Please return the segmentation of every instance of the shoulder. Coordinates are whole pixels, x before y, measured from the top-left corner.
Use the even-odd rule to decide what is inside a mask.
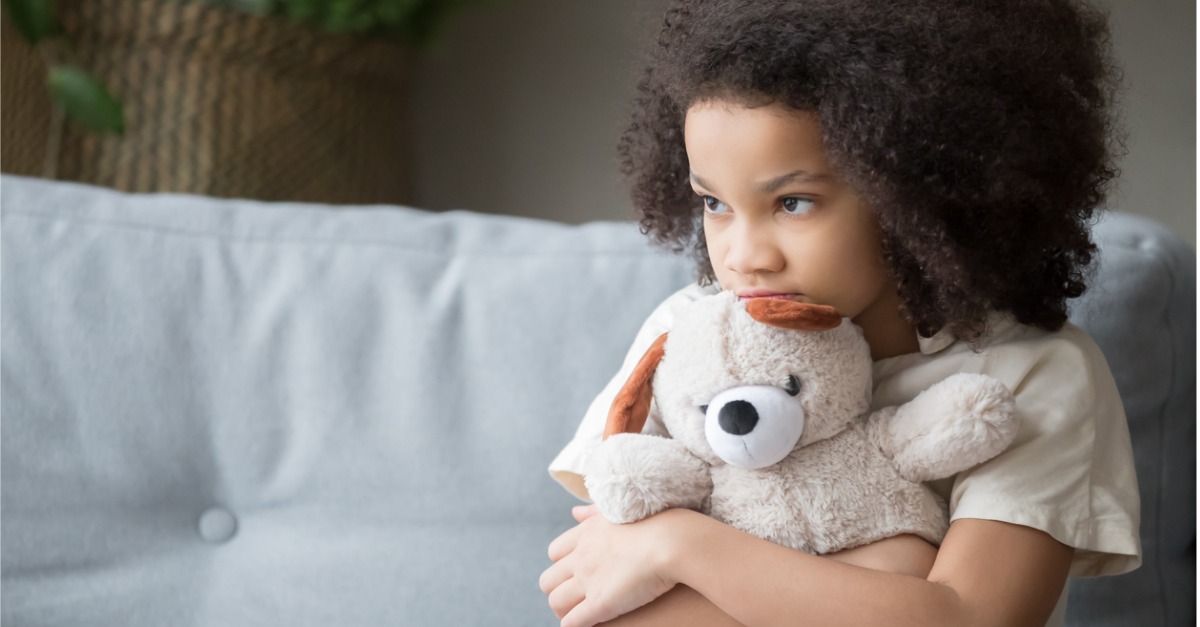
[[[660,304],[659,310],[668,311],[674,311],[706,296],[713,295],[718,293],[722,290],[718,285],[714,284],[702,285],[698,283],[692,283],[675,292]]]
[[[1008,321],[999,325],[980,350],[964,356],[966,363],[976,363],[980,371],[1000,379],[1020,398],[1048,396],[1047,400],[1070,401],[1120,401],[1106,358],[1094,341],[1081,329],[1069,323],[1059,330],[1052,332]]]
[[[1104,355],[1094,341],[1081,329],[1069,323],[1056,331],[1048,331],[1017,323],[1009,317],[998,316],[998,320],[980,348],[959,347],[942,358],[954,370],[984,374],[1000,380],[1014,395],[1022,426],[1014,447],[1046,448],[1045,453],[1060,451],[1059,457],[1070,459],[1073,451],[1077,463],[1085,467],[1096,461],[1097,448],[1108,447],[1113,437],[1128,442],[1125,413],[1117,387]]]
[[[1099,392],[1117,394],[1108,365],[1098,346],[1082,329],[1070,324],[1052,332],[1019,323],[1006,314],[992,314],[989,329],[977,347],[958,341],[924,343],[922,352],[875,362],[876,407],[901,404],[925,388],[955,373],[965,372],[989,375],[1001,381],[1023,402],[1038,398],[1048,401],[1074,401]]]
[[[673,327],[679,311],[693,302],[706,296],[718,293],[720,289],[716,284],[704,285],[692,283],[670,295],[655,308],[647,319],[639,336],[647,336],[651,341],[662,333],[667,332]]]
[[[1131,445],[1124,409],[1113,377],[1099,347],[1082,329],[1070,324],[1053,333],[1008,320],[997,323],[979,350],[954,350],[939,358],[960,369],[985,374],[999,379],[1014,393],[1020,425],[1018,435],[1010,448],[991,460],[954,478],[951,484],[941,486],[950,503],[953,519],[976,518],[999,520],[1043,530],[1061,542],[1077,549],[1071,572],[1075,575],[1113,574],[1130,570],[1140,561],[1139,527],[1139,501]]]

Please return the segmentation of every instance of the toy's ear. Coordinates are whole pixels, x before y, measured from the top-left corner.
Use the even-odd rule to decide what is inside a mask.
[[[621,433],[640,433],[648,417],[652,399],[652,381],[655,372],[664,355],[664,347],[668,334],[660,335],[643,356],[611,405],[603,438],[607,439],[610,435]]]
[[[794,330],[813,331],[822,331],[836,328],[842,323],[842,315],[832,306],[793,302],[789,300],[760,298],[748,300],[745,310],[756,320],[767,325]]]

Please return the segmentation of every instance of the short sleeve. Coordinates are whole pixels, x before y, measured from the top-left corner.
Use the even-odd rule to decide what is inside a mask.
[[[612,402],[642,356],[658,337],[669,331],[673,324],[678,310],[689,303],[718,290],[714,287],[692,284],[671,295],[650,314],[636,335],[619,370],[589,405],[575,435],[549,465],[550,475],[572,494],[585,501],[590,501],[583,479],[584,470],[591,450],[600,443]],[[666,435],[666,431],[656,409],[653,405],[643,432]]]
[[[1069,325],[1060,332],[1036,341],[1018,342],[989,348],[982,358],[982,371],[1003,381],[1014,392],[1022,425],[1012,446],[1001,455],[955,477],[948,498],[952,520],[970,518],[999,520],[1042,530],[1076,550],[1070,574],[1079,577],[1119,574],[1135,569],[1142,561],[1139,534],[1139,499],[1129,433],[1121,400],[1109,368],[1098,347],[1080,330]]]

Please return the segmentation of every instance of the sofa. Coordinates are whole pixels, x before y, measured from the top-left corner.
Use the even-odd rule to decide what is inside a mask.
[[[660,300],[693,278],[689,261],[653,249],[632,223],[596,222],[578,226],[463,211],[436,213],[395,206],[344,207],[218,199],[186,195],[130,195],[79,184],[8,176],[0,178],[2,501],[2,622],[4,626],[119,625],[124,627],[282,625],[557,625],[537,585],[549,541],[571,525],[572,498],[550,478],[545,467],[574,431],[589,401],[617,368],[638,325]],[[1102,258],[1092,288],[1074,307],[1072,317],[1097,339],[1113,369],[1128,412],[1142,497],[1143,567],[1127,575],[1071,582],[1068,624],[1095,626],[1192,625],[1195,614],[1195,254],[1180,238],[1146,218],[1115,211],[1094,227]]]

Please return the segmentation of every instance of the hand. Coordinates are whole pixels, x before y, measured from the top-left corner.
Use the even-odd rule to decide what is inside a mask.
[[[549,547],[549,556],[555,563],[543,573],[539,581],[540,589],[548,595],[550,605],[564,627],[587,627],[616,618],[648,603],[670,590],[677,583],[666,579],[661,574],[663,530],[676,510],[670,510],[635,523],[616,525],[605,520],[594,506],[573,507],[572,515],[580,523],[556,538]]]
[[[572,515],[576,522],[581,524],[585,520],[595,515],[599,515],[599,508],[594,504],[576,506],[572,508]]]

